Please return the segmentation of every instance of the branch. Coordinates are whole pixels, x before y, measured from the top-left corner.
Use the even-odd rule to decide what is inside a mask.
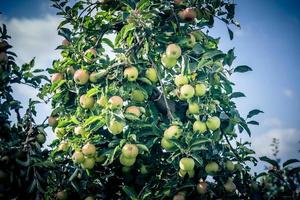
[[[230,142],[226,134],[222,131],[222,135],[224,135],[225,139],[229,146],[231,150],[239,162],[240,161],[242,160],[233,147]]]

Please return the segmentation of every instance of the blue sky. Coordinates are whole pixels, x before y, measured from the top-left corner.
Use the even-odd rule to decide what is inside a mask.
[[[232,79],[236,84],[235,90],[244,92],[248,98],[241,98],[236,101],[239,109],[244,117],[251,109],[258,108],[266,112],[256,118],[261,123],[260,127],[252,127],[253,138],[242,137],[252,141],[253,146],[259,155],[271,155],[269,146],[273,137],[280,138],[280,157],[285,159],[289,157],[300,157],[298,150],[300,150],[300,100],[300,68],[299,64],[300,48],[300,1],[296,0],[250,0],[237,0],[236,19],[241,23],[242,29],[233,28],[235,35],[234,40],[230,41],[225,24],[218,22],[210,34],[216,37],[221,37],[220,48],[225,51],[235,47],[236,60],[233,65],[246,64],[253,68],[254,72],[233,75]],[[56,27],[60,19],[55,14],[55,10],[51,8],[49,0],[0,0],[0,11],[4,13],[0,18],[1,23],[6,23],[13,38],[12,43],[15,47],[14,49],[19,56],[18,61],[22,63],[36,56],[37,66],[49,67],[53,59],[59,58],[59,53],[53,50],[63,40],[57,35]],[[18,85],[15,89],[15,96],[25,101],[36,93]],[[50,111],[49,106],[41,104],[38,108],[42,116],[37,120],[41,123]],[[49,138],[53,137],[50,132]]]

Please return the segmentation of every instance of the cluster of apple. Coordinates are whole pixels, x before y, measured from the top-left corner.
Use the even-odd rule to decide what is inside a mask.
[[[137,145],[133,144],[125,144],[122,149],[121,154],[119,158],[120,163],[124,166],[127,167],[131,167],[136,162],[136,158],[138,155],[139,151]]]
[[[80,164],[83,169],[91,169],[93,168],[95,164],[96,154],[96,149],[95,145],[88,143],[81,148],[81,151],[78,150],[73,153],[72,158],[73,162],[76,164]]]

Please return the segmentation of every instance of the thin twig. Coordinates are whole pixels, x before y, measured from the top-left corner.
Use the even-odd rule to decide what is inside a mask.
[[[241,159],[238,154],[237,154],[235,150],[231,144],[227,136],[223,131],[222,134],[223,136],[224,134],[225,139],[229,146],[231,150],[235,156],[238,160],[239,162]]]

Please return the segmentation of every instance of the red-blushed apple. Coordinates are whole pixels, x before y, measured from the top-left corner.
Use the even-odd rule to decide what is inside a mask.
[[[200,97],[205,95],[206,91],[207,88],[205,84],[201,83],[200,84],[196,84],[195,87],[195,96],[200,96]]]
[[[95,163],[95,159],[93,158],[86,157],[82,163],[81,162],[81,167],[84,169],[89,169],[90,170],[94,167]]]
[[[133,144],[125,144],[122,149],[122,154],[127,158],[136,158],[139,152],[137,145]]]
[[[144,93],[143,92],[143,91],[136,89],[132,91],[131,96],[132,100],[138,102],[143,102],[145,99],[146,98]]]
[[[188,22],[193,22],[197,16],[197,13],[194,8],[187,8],[183,10],[178,13],[180,19],[181,19]]]
[[[224,185],[224,187],[225,191],[226,191],[230,193],[234,192],[236,189],[236,185],[233,183],[232,178],[228,178],[228,179]]]
[[[81,107],[86,109],[90,109],[94,107],[95,101],[93,97],[90,97],[86,95],[82,95],[80,98],[80,103]]]
[[[136,106],[131,106],[127,107],[125,112],[136,116],[136,117],[140,117],[142,113],[141,112],[140,108]]]
[[[130,167],[130,166],[134,165],[134,164],[136,160],[136,158],[129,158],[125,157],[122,153],[119,158],[120,163],[124,166]]]
[[[109,101],[108,101],[110,105],[110,108],[113,109],[121,109],[123,106],[123,99],[119,96],[113,96],[111,97],[110,97]]]
[[[181,74],[180,75],[176,75],[174,81],[176,86],[178,87],[188,84],[188,82],[189,82],[187,77]]]
[[[180,46],[179,46],[176,44],[169,44],[166,49],[166,56],[169,58],[178,59],[181,55],[182,52]]]
[[[180,170],[181,169],[186,171],[190,171],[194,169],[195,165],[195,163],[193,159],[192,158],[184,157],[183,159],[182,157],[179,163]]]
[[[208,187],[206,182],[201,179],[197,185],[196,188],[198,193],[201,194],[206,194],[207,192],[207,187]]]
[[[86,50],[84,54],[84,61],[90,64],[94,62],[96,57],[97,57],[97,51],[95,49],[91,48],[87,50]]]
[[[153,67],[149,67],[149,69],[148,67],[145,73],[145,77],[151,81],[152,83],[156,83],[158,80],[158,76],[157,72]]]
[[[161,141],[161,145],[164,149],[168,151],[172,149],[175,145],[170,141],[164,137],[163,137]]]
[[[117,120],[113,118],[114,119],[110,120],[108,127],[109,132],[113,134],[114,135],[121,134],[119,133],[123,132],[123,130],[125,126],[126,125],[124,121],[118,120]]]
[[[175,58],[171,58],[169,57],[165,54],[163,54],[161,58],[161,62],[164,67],[168,69],[169,69],[176,66],[177,62],[177,59]]]
[[[84,155],[88,157],[94,157],[96,153],[96,149],[95,145],[91,144],[92,143],[88,143],[84,145],[81,150]]]
[[[53,116],[49,116],[48,121],[49,126],[54,127],[55,127],[59,124],[58,123],[57,117]]]
[[[179,126],[175,125],[173,125],[171,126],[164,131],[164,138],[168,139],[168,140],[174,137],[178,139],[181,135],[182,131]]]
[[[188,110],[190,113],[191,114],[198,114],[200,112],[200,108],[198,103],[194,102],[190,102],[188,105]]]
[[[75,151],[72,156],[72,159],[74,163],[79,164],[83,162],[85,158],[84,157],[83,153],[79,151]]]
[[[128,81],[133,82],[131,81],[136,81],[136,80],[138,77],[138,73],[139,73],[137,68],[133,66],[125,68],[124,73],[124,79],[125,77]]]
[[[181,94],[182,98],[187,99],[189,99],[193,97],[195,93],[195,91],[193,87],[194,86],[192,86],[188,84],[184,85],[180,88],[180,96]]]
[[[209,117],[206,122],[207,128],[211,130],[212,131],[214,131],[220,128],[220,123],[221,123],[219,118],[215,116],[213,117]]]
[[[205,166],[205,170],[207,174],[214,174],[218,172],[219,170],[219,165],[215,162],[210,162]]]
[[[193,125],[193,131],[197,133],[197,132],[202,134],[206,132],[207,130],[206,123],[205,123],[201,121],[198,120],[194,122]]]
[[[52,73],[51,79],[51,83],[55,83],[56,82],[64,79],[64,78],[63,74],[59,73],[54,73],[53,75]]]
[[[86,85],[84,84],[88,83],[89,79],[89,74],[86,70],[80,69],[76,71],[75,72],[73,77],[75,82],[79,85]]]

